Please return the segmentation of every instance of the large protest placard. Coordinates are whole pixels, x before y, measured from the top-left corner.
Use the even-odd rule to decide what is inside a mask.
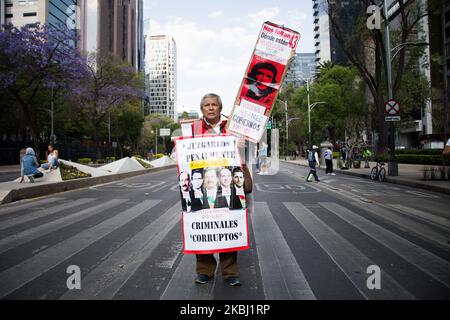
[[[190,254],[206,254],[242,250],[249,248],[249,242],[246,197],[244,191],[244,178],[241,161],[238,151],[238,137],[229,135],[221,135],[190,138],[183,137],[175,141],[176,145],[180,196],[181,200],[183,235],[183,252]]]
[[[232,133],[244,137],[249,140],[255,142],[259,142],[264,133],[267,121],[273,109],[274,104],[288,67],[295,53],[300,36],[298,32],[270,22],[265,22],[263,25],[239,90],[227,126],[227,130]]]

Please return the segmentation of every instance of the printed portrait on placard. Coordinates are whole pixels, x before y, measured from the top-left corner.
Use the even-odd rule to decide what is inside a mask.
[[[284,65],[271,61],[263,59],[257,56],[254,56],[247,73],[240,96],[251,101],[261,105],[269,109],[273,105],[281,80],[285,67]]]

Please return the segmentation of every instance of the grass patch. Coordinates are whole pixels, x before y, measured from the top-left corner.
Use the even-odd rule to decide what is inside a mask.
[[[77,179],[82,178],[91,177],[91,174],[89,174],[82,172],[76,168],[71,166],[66,165],[62,163],[60,163],[60,167],[59,165],[61,176],[63,181]]]
[[[135,158],[144,168],[149,169],[147,168],[152,168],[153,166],[147,163],[141,159],[136,157]]]

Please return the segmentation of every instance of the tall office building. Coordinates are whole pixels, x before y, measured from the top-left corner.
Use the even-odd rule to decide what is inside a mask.
[[[330,19],[328,13],[328,0],[313,0],[313,7],[314,39],[316,59],[316,64],[323,63],[327,61],[342,65],[348,65],[349,61],[340,47],[332,28]],[[339,25],[341,29],[347,32],[355,32],[355,21],[361,17],[366,15],[363,1],[335,0],[332,3],[335,21]]]
[[[10,23],[17,27],[35,23],[48,24],[56,28],[63,26],[71,25],[74,21],[73,17],[78,0],[1,0],[0,8],[1,24],[6,24]]]
[[[316,72],[316,58],[315,53],[297,53],[288,68],[284,81],[283,86],[291,84],[296,88],[300,87],[304,85],[307,79],[311,78]]]
[[[167,35],[151,35],[146,37],[146,43],[145,74],[147,87],[146,88],[149,99],[149,113],[158,113],[166,115],[172,118],[176,122],[178,117],[176,101],[177,95],[177,60],[176,43],[174,39]]]
[[[316,65],[327,61],[331,61],[331,47],[330,28],[330,24],[327,12],[327,0],[313,0],[313,7],[314,39],[315,53],[316,61]]]
[[[139,71],[143,71],[144,47],[143,24],[143,0],[79,0],[81,15],[81,49],[83,53],[92,52],[108,52],[113,54],[128,62]]]

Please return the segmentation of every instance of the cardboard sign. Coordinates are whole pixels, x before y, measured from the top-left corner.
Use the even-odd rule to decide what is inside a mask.
[[[249,248],[249,243],[246,199],[243,186],[244,180],[241,161],[239,156],[236,136],[220,135],[218,136],[197,136],[193,138],[181,138],[176,140],[179,186],[181,199],[183,234],[183,252],[189,254],[206,254],[242,250]]]
[[[283,81],[288,67],[295,53],[300,36],[298,32],[266,21],[263,25],[239,90],[227,126],[227,130],[232,133],[254,142],[259,142],[263,136],[267,121],[272,111],[281,85]]]

